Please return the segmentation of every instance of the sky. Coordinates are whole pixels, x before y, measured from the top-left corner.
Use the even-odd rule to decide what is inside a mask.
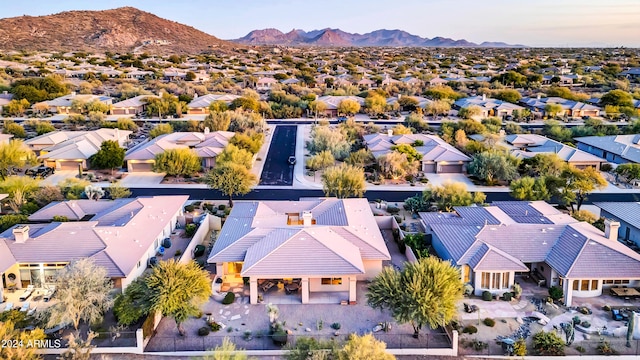
[[[253,29],[276,28],[284,32],[294,29],[312,30],[327,28],[339,28],[348,32],[364,33],[379,29],[400,29],[419,36],[431,38],[438,36],[467,40],[478,43],[485,41],[495,41],[532,46],[640,47],[640,0],[393,0],[213,0],[106,0],[98,1],[76,0],[24,0],[20,1],[4,1],[0,10],[1,17],[46,15],[71,10],[100,10],[128,6],[132,6],[168,19],[189,25],[222,39],[233,39],[241,37]]]

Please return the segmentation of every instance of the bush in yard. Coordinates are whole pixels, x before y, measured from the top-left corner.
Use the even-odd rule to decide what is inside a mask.
[[[331,324],[331,328],[335,330],[339,330],[341,328],[341,324],[336,322]]]
[[[493,296],[491,292],[489,291],[483,291],[482,295],[482,299],[485,301],[492,301]]]
[[[590,322],[586,321],[582,321],[580,325],[584,328],[589,328],[591,326]]]
[[[228,292],[225,296],[221,304],[228,305],[234,302],[235,298],[235,294],[232,292]]]
[[[526,340],[522,338],[520,338],[514,343],[513,350],[513,355],[516,356],[526,356],[527,354]]]
[[[565,344],[563,340],[554,332],[548,332],[540,331],[533,336],[533,346],[535,351],[537,355],[546,356],[564,356],[564,350]]]
[[[467,325],[469,326],[464,327],[462,331],[463,333],[470,334],[474,334],[478,331],[476,327],[472,325]]]
[[[485,318],[483,321],[484,324],[489,327],[494,327],[495,325],[495,320],[491,318]]]
[[[274,345],[282,347],[283,346],[287,344],[288,339],[288,335],[286,331],[281,329],[277,330],[272,336],[272,340],[274,344]]]
[[[198,329],[198,335],[201,336],[207,336],[210,332],[211,331],[210,327],[205,326]]]
[[[224,211],[226,209],[226,205],[222,204],[221,204],[219,205],[218,206],[218,210]]]
[[[188,205],[184,207],[184,210],[187,212],[191,212],[195,210],[195,206],[193,205]]]
[[[211,322],[209,325],[212,332],[216,332],[220,330],[221,329],[221,325],[216,322]]]
[[[187,236],[188,237],[192,237],[195,233],[197,229],[197,226],[194,224],[187,224],[185,227],[185,233]]]
[[[562,288],[555,286],[551,286],[553,287],[549,288],[549,296],[555,301],[562,299],[564,294]]]
[[[387,209],[386,209],[389,214],[395,214],[399,213],[400,209],[397,207],[392,206],[388,206]]]

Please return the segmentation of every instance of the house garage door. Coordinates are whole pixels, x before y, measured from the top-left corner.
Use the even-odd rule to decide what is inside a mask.
[[[79,162],[73,161],[59,161],[59,170],[78,170],[78,166]]]
[[[133,163],[131,167],[134,172],[149,172],[153,171],[153,163]]]
[[[427,163],[428,164],[423,164],[423,172],[426,173],[436,173],[436,164],[434,163],[431,164]]]
[[[440,165],[439,168],[439,173],[462,173],[463,171],[463,165],[461,164],[449,164],[445,165]]]

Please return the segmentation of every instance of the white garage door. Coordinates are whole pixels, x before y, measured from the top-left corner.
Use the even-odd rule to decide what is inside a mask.
[[[131,167],[134,172],[149,172],[153,171],[153,163],[133,163]]]
[[[73,161],[59,161],[59,170],[78,170],[78,166],[79,162]]]
[[[463,165],[461,164],[448,164],[446,165],[440,165],[439,168],[439,173],[462,173]]]

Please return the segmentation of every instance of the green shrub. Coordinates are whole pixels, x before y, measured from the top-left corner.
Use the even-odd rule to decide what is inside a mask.
[[[582,321],[580,325],[584,328],[589,328],[591,326],[590,322],[586,321]]]
[[[603,308],[603,310],[609,312],[607,311],[611,311],[611,307],[608,305],[604,305]]]
[[[489,291],[483,291],[482,295],[482,299],[485,301],[492,301],[493,296],[491,292]]]
[[[612,170],[613,168],[611,164],[607,163],[603,163],[600,168],[600,170],[604,172],[608,172]]]
[[[581,323],[581,321],[579,317],[578,316],[574,316],[572,320],[575,327],[575,325],[580,325]]]
[[[286,331],[282,330],[277,330],[272,336],[272,340],[274,345],[282,347],[283,346],[287,344],[288,339],[288,335]]]
[[[491,318],[485,318],[483,321],[484,324],[489,327],[494,327],[495,325],[495,320]]]
[[[210,328],[212,332],[216,332],[220,330],[221,329],[221,325],[216,322],[211,322],[209,325]]]
[[[576,349],[579,353],[585,353],[586,351],[586,349],[585,348],[581,346],[577,346]]]
[[[562,288],[556,286],[553,286],[548,290],[550,298],[555,301],[562,299],[564,294]]]
[[[463,333],[470,334],[474,334],[478,331],[476,327],[472,325],[467,325],[469,326],[464,327],[462,331]]]
[[[176,251],[174,256],[178,256],[182,255],[182,251],[183,250],[180,249],[176,250]]]
[[[187,224],[185,227],[185,235],[187,235],[187,237],[192,237],[195,233],[197,229],[197,225],[193,224]]]
[[[219,205],[218,206],[218,210],[224,211],[226,209],[226,205],[222,204],[221,204]]]
[[[386,210],[388,213],[394,215],[394,214],[398,214],[400,210],[398,207],[390,206],[388,206]]]
[[[516,356],[522,356],[522,357],[527,355],[526,340],[522,338],[518,338],[514,344],[513,349],[513,355]]]
[[[488,343],[477,340],[474,340],[471,344],[472,348],[476,351],[482,351],[488,348]]]
[[[234,302],[235,298],[235,294],[232,292],[228,292],[225,296],[221,304],[228,305]]]
[[[563,339],[559,337],[556,333],[552,332],[548,332],[540,331],[533,336],[533,346],[535,351],[537,355],[546,356],[564,356],[564,351],[565,343]]]
[[[503,299],[506,301],[511,301],[512,299],[512,294],[511,292],[507,292],[503,294]]]
[[[598,345],[596,349],[600,354],[605,355],[613,355],[617,354],[617,351],[613,348],[609,342],[610,341],[600,341],[602,342]]]
[[[188,205],[184,207],[185,212],[191,212],[195,210],[195,206],[193,205]]]
[[[330,325],[332,329],[337,330],[339,330],[341,328],[341,324],[337,322],[335,322]]]
[[[201,336],[205,336],[209,335],[210,331],[211,331],[210,327],[205,326],[198,329],[198,335]]]

